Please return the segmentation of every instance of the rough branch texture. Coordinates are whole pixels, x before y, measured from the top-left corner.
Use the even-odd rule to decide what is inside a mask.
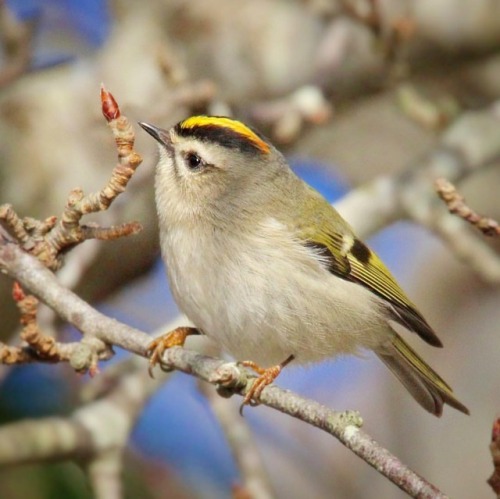
[[[433,228],[443,235],[463,236],[463,229],[450,231],[452,216],[440,214],[432,184],[433,177],[444,170],[450,177],[460,178],[492,161],[498,155],[497,146],[483,147],[484,152],[477,156],[475,145],[462,141],[469,127],[452,126],[442,147],[421,166],[399,176],[376,181],[373,185],[352,192],[339,203],[340,210],[356,227],[356,214],[363,213],[363,220],[357,232],[363,237],[397,218],[408,217]],[[97,360],[110,358],[112,346],[119,346],[146,358],[151,339],[143,332],[129,327],[99,313],[60,284],[45,266],[55,268],[53,264],[37,252],[38,260],[24,251],[0,227],[0,267],[57,312],[60,317],[77,327],[84,335],[81,342],[58,346],[75,369],[95,371]],[[356,412],[335,412],[313,401],[305,399],[271,385],[264,390],[260,399],[263,404],[308,423],[331,434],[403,490],[415,497],[444,497],[436,488],[416,474],[359,428],[363,422]],[[29,228],[34,224],[37,236],[56,235],[58,241],[70,240],[70,246],[85,240],[85,226],[80,226],[81,217],[86,213],[106,209],[112,201],[126,186],[140,160],[133,149],[134,135],[129,123],[121,114],[112,96],[103,90],[103,112],[117,135],[119,162],[107,186],[97,193],[84,197],[80,191],[74,191],[60,223],[52,217],[42,222],[16,218],[15,212],[9,207],[4,208],[3,217],[11,233],[24,247],[30,236]],[[164,353],[163,360],[166,365],[219,386],[221,391],[243,395],[248,393],[253,379],[234,365],[178,348],[173,348]],[[112,490],[111,496],[118,497],[116,481],[109,485],[100,472],[89,473],[95,483],[95,490]],[[498,257],[492,253],[489,260],[481,259],[484,274],[496,279],[495,267],[500,265]],[[94,471],[112,465],[115,469],[118,457],[110,463],[96,459],[92,461]],[[110,233],[109,229],[90,227],[89,234],[93,237]],[[475,118],[491,124],[491,117],[487,113]],[[56,243],[53,261],[58,261],[60,245]],[[492,141],[498,137],[494,134],[480,140]],[[73,239],[72,231],[78,236]],[[473,243],[480,246],[479,240]]]
[[[254,0],[242,8],[233,0],[190,0],[171,2],[153,0],[146,8],[133,0],[118,0],[112,4],[113,32],[101,49],[82,47],[86,64],[63,63],[55,70],[37,67],[25,74],[31,61],[37,65],[43,26],[17,21],[10,15],[17,3],[0,0],[1,92],[0,101],[1,197],[15,206],[0,213],[3,224],[28,252],[33,231],[42,237],[58,226],[54,216],[40,222],[17,218],[15,214],[60,214],[67,192],[77,185],[92,193],[113,165],[106,126],[100,127],[95,91],[101,80],[111,84],[125,110],[136,119],[150,119],[164,127],[192,113],[233,114],[251,121],[274,139],[290,141],[308,126],[304,139],[316,136],[326,149],[321,158],[336,161],[340,172],[360,185],[339,202],[343,213],[363,238],[398,219],[409,219],[432,230],[450,249],[449,254],[439,249],[418,268],[418,278],[411,282],[417,301],[454,347],[446,355],[447,369],[459,369],[457,380],[474,400],[474,416],[488,422],[497,409],[492,398],[480,398],[478,384],[491,386],[490,393],[498,393],[494,354],[498,341],[490,332],[495,312],[496,288],[470,296],[455,290],[482,286],[466,268],[454,264],[455,254],[487,282],[500,283],[500,257],[478,232],[446,210],[433,189],[433,179],[444,175],[466,191],[470,204],[498,219],[490,173],[482,174],[499,156],[499,106],[490,105],[500,97],[500,17],[499,4],[488,0],[464,1],[332,0]],[[120,221],[138,219],[145,222],[143,237],[103,246],[94,240],[71,251],[58,278],[64,290],[51,298],[67,306],[67,287],[90,299],[101,298],[143,270],[156,254],[155,216],[151,193],[152,144],[143,144],[147,159],[127,191],[109,211],[98,216],[101,222],[117,230],[79,225],[81,191],[74,191],[62,218],[85,238],[125,234],[133,227],[118,225]],[[380,417],[377,429],[391,441],[407,445],[415,465],[434,473],[452,490],[473,489],[474,478],[484,482],[484,477],[468,475],[467,445],[488,431],[475,420],[455,420],[451,414],[439,439],[425,440],[425,452],[419,446],[419,434],[428,421],[416,410],[404,416],[405,402],[393,397],[392,404],[377,405],[369,420]],[[39,360],[41,353],[56,346],[56,352],[78,370],[90,369],[113,352],[103,339],[123,326],[98,317],[86,324],[88,305],[75,302],[71,313],[75,322],[103,330],[85,333],[81,342],[65,344],[58,341],[59,324],[52,310],[42,306],[23,335],[33,346],[18,346],[19,337],[9,337],[18,320],[7,279],[0,283],[5,347],[0,352],[13,362]],[[133,416],[106,407],[106,411],[86,398],[80,407],[89,409],[82,439],[74,438],[65,455],[91,455],[86,469],[98,497],[113,499],[120,496],[120,463],[131,428],[112,423],[115,416],[130,422]],[[338,489],[343,478],[350,492],[340,496],[373,494],[372,487],[389,487],[387,480],[366,481],[367,467],[346,467],[331,454],[332,441],[323,433],[312,431],[309,436],[325,443],[300,464],[327,468],[323,481],[307,469],[301,483],[310,487]],[[144,358],[133,356],[143,373],[121,392],[124,409],[142,385],[140,408],[150,383],[144,372]],[[24,426],[19,443],[37,450],[49,432],[28,432]],[[52,421],[53,451],[63,442],[68,418]],[[226,364],[211,375],[212,382],[239,379],[239,370]],[[112,98],[105,97],[105,117],[116,124],[123,118]],[[459,424],[473,426],[478,432],[464,431],[461,450],[450,457]],[[490,375],[477,379],[471,373],[476,362],[491,364]],[[115,363],[88,384],[106,383],[116,367]],[[109,206],[106,189],[93,198],[98,206]],[[475,358],[468,347],[470,323],[474,323]],[[140,332],[121,328],[118,343]],[[143,350],[144,336],[139,336],[127,347]],[[288,466],[297,466],[302,457],[290,452]],[[397,254],[413,257],[406,240]],[[294,491],[290,483],[275,476],[276,485]],[[14,425],[1,428],[1,447]],[[332,114],[333,120],[325,127],[313,126]],[[435,421],[424,432],[428,437],[441,424]],[[294,431],[286,435],[291,446],[299,435]],[[78,238],[55,238],[71,246]],[[275,411],[262,411],[264,419],[278,416]],[[471,353],[468,364],[459,364],[463,354]],[[465,284],[461,272],[474,282],[472,287]],[[0,365],[0,378],[12,370]],[[0,490],[10,490],[8,475]],[[309,426],[296,424],[298,431],[308,432]],[[124,370],[115,379],[124,379],[130,372]],[[429,260],[446,259],[447,266]],[[406,171],[382,178],[389,171],[401,171]],[[302,142],[294,152],[305,153]],[[108,400],[121,390],[103,395]],[[283,452],[280,444],[268,450]],[[367,392],[363,382],[355,389]],[[474,176],[468,186],[460,182]],[[376,395],[385,393],[385,382]]]
[[[61,317],[75,326],[87,337],[93,337],[109,345],[119,346],[137,354],[144,356],[151,339],[147,334],[118,322],[103,315],[58,283],[54,275],[36,259],[22,251],[18,246],[5,238],[0,238],[0,268],[23,285],[56,311]],[[412,471],[388,451],[359,429],[362,421],[356,412],[336,412],[317,403],[271,385],[264,390],[261,396],[261,403],[297,418],[321,429],[332,435],[403,490],[414,497],[430,498],[445,497],[432,485]],[[228,380],[227,369],[220,370],[224,362],[176,347],[166,352],[163,359],[166,365],[213,383],[224,381],[225,385],[229,384],[236,393],[244,395],[251,385],[245,372],[237,371],[238,375]]]
[[[488,236],[496,236],[500,235],[500,225],[495,219],[480,215],[473,210],[466,202],[464,197],[460,195],[455,186],[445,178],[438,178],[435,182],[436,191],[440,197],[446,204],[450,212],[457,215],[472,225],[476,227],[484,234]]]
[[[70,249],[88,239],[110,240],[134,234],[141,230],[141,225],[136,222],[130,222],[110,227],[101,227],[94,224],[86,225],[81,223],[83,217],[89,214],[106,211],[119,195],[124,192],[131,178],[142,161],[141,156],[134,150],[135,134],[134,130],[128,119],[121,114],[113,95],[101,86],[101,107],[105,118],[113,134],[117,150],[118,162],[113,169],[106,185],[99,191],[86,195],[78,188],[72,190],[69,194],[64,211],[59,218],[52,216],[42,221],[27,217],[21,219],[9,204],[0,206],[0,221],[25,250],[34,255],[49,268],[54,270],[59,268],[64,254]]]

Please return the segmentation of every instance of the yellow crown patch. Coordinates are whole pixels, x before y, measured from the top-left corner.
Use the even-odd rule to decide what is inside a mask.
[[[198,115],[200,116],[193,116],[179,123],[178,128],[184,132],[191,130],[196,130],[199,132],[204,129],[209,130],[213,130],[218,128],[222,131],[227,130],[240,137],[251,144],[255,148],[261,152],[266,154],[270,152],[270,146],[252,130],[242,122],[226,117]],[[196,134],[201,137],[201,132]]]

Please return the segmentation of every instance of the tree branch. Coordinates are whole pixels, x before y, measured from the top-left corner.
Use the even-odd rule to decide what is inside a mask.
[[[493,425],[491,441],[490,448],[491,453],[493,462],[494,470],[491,476],[488,480],[488,483],[491,487],[496,495],[500,498],[500,418],[497,418]]]
[[[445,178],[438,178],[435,182],[435,187],[439,196],[446,204],[450,213],[457,215],[464,220],[475,227],[487,236],[496,236],[500,235],[500,225],[495,219],[480,215],[471,208],[466,202],[464,197],[458,192],[456,187]]]
[[[451,215],[436,197],[434,182],[436,178],[444,176],[452,182],[458,182],[500,160],[500,118],[494,106],[486,111],[466,113],[444,132],[439,146],[426,157],[397,175],[377,178],[372,182],[354,189],[336,203],[335,207],[350,223],[361,238],[366,238],[390,224],[402,219],[409,219],[435,232],[456,256],[470,266],[487,282],[500,283],[500,256],[480,238],[470,231],[467,223]]]
[[[243,491],[249,499],[271,499],[275,497],[269,478],[251,432],[245,419],[241,417],[235,406],[222,398],[209,384],[201,382],[199,390],[204,394],[224,433],[235,460],[241,473],[242,483],[239,490]]]
[[[32,45],[33,31],[33,27],[32,23],[23,23],[17,20],[8,7],[5,0],[0,0],[0,42],[2,43],[7,62],[0,72],[0,88],[4,87],[11,83],[28,71],[31,62],[33,51]]]
[[[121,369],[118,376],[112,376],[107,372],[108,385],[104,394],[102,387],[92,392],[92,383],[84,387],[85,404],[68,417],[55,417],[17,422],[0,427],[0,466],[10,466],[35,462],[49,462],[54,460],[75,459],[86,465],[95,497],[117,499],[121,497],[121,474],[123,455],[132,429],[146,402],[162,383],[162,379],[152,380],[142,366],[134,366],[130,370]],[[96,384],[103,384],[100,376]]]
[[[60,223],[51,217],[41,222],[30,219],[19,219],[11,207],[5,206],[0,216],[18,242],[14,242],[8,233],[0,226],[0,269],[18,281],[55,311],[59,316],[79,329],[84,336],[81,342],[69,345],[67,359],[74,365],[90,366],[89,362],[109,358],[112,346],[118,346],[146,358],[151,338],[143,332],[104,316],[59,283],[47,267],[54,268],[61,248],[77,244],[88,237],[100,237],[103,230],[92,226],[80,226],[80,220],[84,214],[106,209],[127,184],[141,159],[133,149],[134,134],[128,122],[121,114],[111,95],[103,90],[103,111],[115,131],[120,160],[107,186],[97,193],[86,197],[74,190]],[[338,207],[363,237],[399,218],[408,217],[442,232],[451,242],[453,232],[448,221],[461,222],[448,214],[437,202],[431,181],[438,173],[457,180],[489,164],[500,156],[500,136],[496,126],[492,131],[491,112],[465,117],[460,124],[452,126],[444,136],[442,147],[437,150],[421,165],[393,178],[379,179],[369,186],[355,190],[338,203]],[[272,385],[262,391],[261,403],[312,425],[332,435],[403,490],[415,497],[445,497],[440,491],[415,473],[360,429],[362,420],[356,412],[337,412]],[[173,348],[164,353],[163,360],[166,366],[182,371],[219,386],[219,390],[244,396],[250,389],[255,378],[235,365],[179,348]],[[119,494],[116,484],[117,471],[120,467],[121,454],[105,454],[109,449],[97,451],[85,443],[77,447],[78,452],[89,453],[94,459],[91,476],[100,495]],[[54,259],[50,260],[30,245],[33,237],[43,239],[56,249]],[[47,457],[61,456],[69,450],[55,438],[53,446],[45,450]],[[498,256],[492,254],[488,263],[494,279],[500,278],[495,269],[500,267]],[[478,121],[488,132],[467,141],[471,126],[478,127]],[[125,235],[128,229],[120,227],[103,231],[108,234]],[[68,231],[79,234],[66,245]],[[14,452],[7,459],[24,459]],[[92,359],[82,362],[82,347],[86,354],[83,358]],[[74,427],[73,434],[79,435],[80,429]],[[91,403],[80,411],[90,410]],[[33,454],[25,453],[32,460]]]
[[[60,219],[53,216],[41,221],[31,218],[21,219],[9,204],[0,206],[0,222],[19,242],[25,250],[37,257],[49,268],[54,270],[60,267],[63,255],[70,249],[88,239],[110,240],[134,234],[141,230],[141,225],[135,221],[105,228],[92,224],[84,225],[80,223],[84,215],[105,211],[125,189],[143,159],[134,149],[135,135],[134,129],[128,119],[122,115],[117,103],[111,93],[101,86],[101,104],[102,112],[114,136],[118,157],[118,163],[113,169],[106,185],[97,192],[86,195],[78,187],[69,193],[65,208]]]
[[[19,246],[6,238],[0,236],[0,269],[17,280],[39,298],[52,308],[63,318],[75,326],[87,337],[93,337],[110,345],[115,345],[145,357],[151,338],[145,333],[109,318],[99,312],[68,290],[60,285],[54,275],[37,259],[21,250]],[[362,421],[358,413],[350,411],[344,412],[334,411],[314,401],[303,398],[293,393],[272,385],[264,389],[260,398],[261,403],[312,425],[334,436],[347,447],[412,497],[429,498],[445,497],[438,489],[411,470],[393,455],[360,429]],[[175,347],[165,352],[163,359],[165,365],[195,376],[212,383],[229,387],[231,391],[244,396],[250,388],[254,377],[239,369],[234,365],[180,348]]]

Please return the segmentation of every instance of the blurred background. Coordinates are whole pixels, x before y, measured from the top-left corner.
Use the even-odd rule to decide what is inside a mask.
[[[143,120],[166,128],[191,113],[231,114],[260,128],[288,155],[296,172],[332,201],[372,179],[414,170],[439,147],[444,133],[464,116],[490,112],[500,120],[500,4],[494,0],[251,0],[115,0],[12,0],[0,2],[0,203],[11,203],[20,215],[41,218],[61,214],[68,192],[79,185],[87,194],[103,187],[116,161],[115,145],[100,112],[99,85],[104,82],[132,122]],[[445,243],[429,229],[406,221],[388,226],[369,240],[438,333],[446,348],[437,351],[414,339],[415,348],[452,385],[459,399],[471,409],[470,418],[446,408],[440,420],[423,411],[375,357],[340,359],[312,367],[286,369],[277,383],[335,409],[357,409],[364,418],[366,431],[409,466],[454,498],[494,497],[486,481],[493,468],[488,448],[492,423],[500,408],[500,288],[460,261]],[[158,389],[141,412],[131,434],[125,458],[124,491],[126,497],[210,498],[245,497],[238,487],[242,479],[220,425],[195,378],[176,373]],[[157,150],[149,137],[137,130],[136,148],[145,159],[125,194],[95,220],[107,224],[139,219],[145,228],[138,236],[106,243],[87,242],[70,254],[60,279],[108,315],[151,333],[160,329],[178,316],[159,256],[153,195],[153,172]],[[263,407],[245,409],[245,416],[277,497],[398,498],[405,495],[332,438],[318,430]],[[68,415],[83,404],[81,393],[92,380],[75,374],[68,365],[0,366],[0,421],[4,428],[24,419]],[[0,498],[85,498],[93,496],[84,472],[74,460],[0,468]],[[459,187],[475,210],[500,219],[500,142],[497,158],[465,178]],[[12,281],[0,278],[0,341],[14,345],[18,340],[18,313],[10,297]],[[79,335],[43,309],[39,321],[63,341]],[[103,372],[128,356],[120,351],[112,361],[99,366]],[[500,252],[499,240],[483,242]],[[236,412],[239,400],[225,400]],[[472,127],[467,133],[472,142],[477,131]]]

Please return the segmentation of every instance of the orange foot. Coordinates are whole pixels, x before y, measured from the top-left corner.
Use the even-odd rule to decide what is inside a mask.
[[[240,362],[241,365],[253,369],[259,376],[253,383],[244,398],[239,411],[241,415],[245,405],[258,405],[258,400],[264,388],[273,382],[278,376],[284,367],[290,363],[295,358],[294,355],[290,355],[286,360],[279,364],[268,368],[262,368],[252,361],[244,361]]]
[[[174,330],[167,333],[156,338],[149,344],[146,352],[149,357],[149,366],[148,371],[151,377],[153,377],[153,369],[157,364],[161,364],[161,358],[164,352],[169,348],[176,346],[183,346],[186,340],[187,336],[192,335],[201,334],[195,327],[179,327]]]

